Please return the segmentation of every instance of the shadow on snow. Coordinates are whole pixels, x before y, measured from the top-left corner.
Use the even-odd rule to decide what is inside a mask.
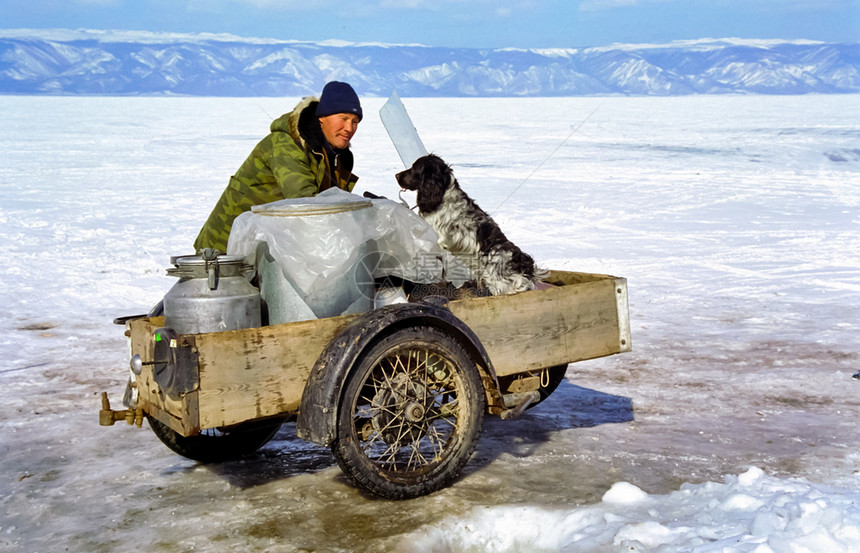
[[[473,472],[489,464],[500,455],[505,453],[518,457],[526,457],[532,454],[556,432],[578,428],[587,428],[607,424],[634,421],[632,399],[574,385],[565,379],[550,397],[515,420],[505,421],[493,416],[485,416],[482,433],[476,452],[467,466],[468,472]],[[207,468],[225,479],[233,486],[244,489],[299,475],[316,473],[337,466],[330,449],[297,438],[294,421],[283,425],[275,437],[255,454],[239,460],[210,464]]]

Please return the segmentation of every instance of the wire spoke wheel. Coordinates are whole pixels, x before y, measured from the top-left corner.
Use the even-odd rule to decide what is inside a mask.
[[[445,486],[456,477],[471,455],[477,443],[483,416],[483,393],[476,368],[455,340],[440,330],[432,327],[415,327],[401,330],[383,339],[359,359],[349,379],[339,407],[338,436],[332,447],[339,464],[356,484],[382,497],[402,499],[426,494]]]

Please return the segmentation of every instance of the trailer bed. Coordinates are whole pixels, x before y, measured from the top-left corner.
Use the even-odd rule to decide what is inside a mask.
[[[320,354],[338,333],[362,315],[358,314],[214,333],[179,335],[171,346],[179,348],[197,364],[197,382],[193,389],[176,397],[166,394],[156,381],[152,364],[144,364],[141,374],[136,377],[137,406],[183,436],[195,435],[203,429],[223,427],[246,421],[298,412],[307,379]],[[454,300],[448,303],[449,310],[473,331],[484,347],[496,376],[500,378],[554,366],[631,351],[626,279],[607,275],[559,271],[552,271],[546,281],[552,287],[509,295]],[[154,363],[155,331],[164,325],[163,317],[135,319],[127,323],[126,335],[130,337],[132,355],[138,354],[144,362]]]

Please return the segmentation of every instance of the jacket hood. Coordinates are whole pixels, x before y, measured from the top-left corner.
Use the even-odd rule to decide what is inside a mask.
[[[286,132],[305,151],[320,156],[326,148],[327,142],[321,129],[316,111],[319,101],[318,97],[310,96],[303,99],[292,111],[281,116],[273,121],[270,126],[271,132]],[[333,151],[329,145],[328,150],[345,166],[347,171],[351,172],[354,162],[352,153],[348,148],[341,150]]]
[[[319,137],[315,136],[314,126],[309,124],[312,122],[316,123],[317,119],[315,115],[316,107],[319,101],[317,97],[313,96],[309,96],[304,98],[297,104],[293,110],[280,116],[273,121],[270,126],[270,132],[286,132],[304,149],[320,146]],[[321,136],[321,130],[318,134]]]

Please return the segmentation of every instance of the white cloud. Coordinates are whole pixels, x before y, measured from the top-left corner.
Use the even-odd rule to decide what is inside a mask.
[[[428,2],[425,0],[382,0],[380,3],[380,7],[385,8],[410,9],[414,9],[429,8],[438,3],[439,2]]]
[[[222,13],[227,9],[240,9],[244,6],[249,8],[282,12],[294,10],[331,10],[341,16],[352,14],[366,14],[381,10],[391,11],[396,10],[430,11],[437,12],[450,10],[454,16],[459,13],[481,11],[487,14],[505,18],[528,12],[538,6],[548,4],[529,0],[183,0],[177,1],[170,3],[175,6],[183,6],[190,11]],[[74,0],[80,2],[105,3],[136,1],[142,0]],[[166,3],[166,0],[148,0],[151,2]],[[551,0],[551,5],[559,0]]]
[[[649,5],[671,3],[691,5],[697,3],[709,7],[726,7],[734,5],[748,8],[795,9],[814,9],[818,10],[828,7],[848,7],[860,3],[856,0],[817,0],[817,2],[810,2],[806,0],[583,0],[579,5],[579,11],[598,11],[619,8],[639,6],[643,7]]]
[[[73,0],[74,3],[80,5],[84,6],[105,7],[117,7],[122,5],[123,0]]]
[[[221,12],[226,6],[233,10],[238,5],[240,10],[242,5],[252,8],[282,12],[286,11],[318,9],[343,9],[337,6],[342,5],[334,0],[188,0],[186,3],[188,9],[199,11],[208,11]]]
[[[657,3],[664,3],[676,0],[585,0],[580,3],[579,9],[582,11],[598,11],[624,7],[636,6]]]
[[[531,9],[537,4],[532,0],[379,0],[379,6],[385,8],[438,10],[452,8],[459,6],[472,10],[479,9],[483,6],[491,13],[504,17],[509,17],[515,13]]]

